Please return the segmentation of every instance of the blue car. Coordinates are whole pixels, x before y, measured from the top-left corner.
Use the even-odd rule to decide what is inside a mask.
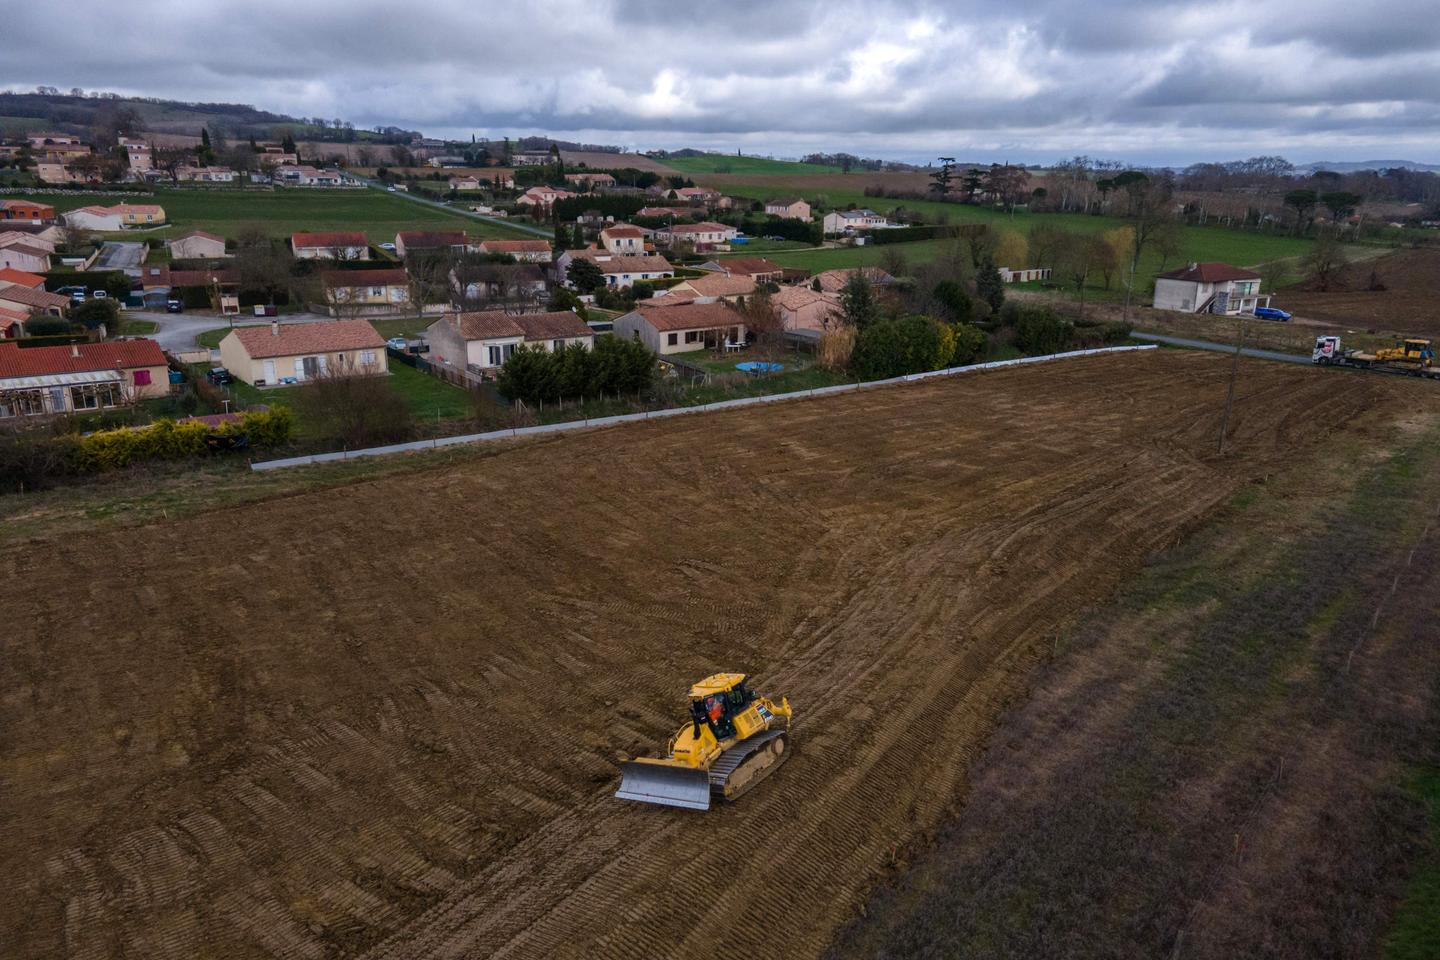
[[[1292,314],[1281,309],[1270,307],[1259,307],[1255,309],[1254,314],[1257,318],[1278,321],[1288,321],[1292,319]]]

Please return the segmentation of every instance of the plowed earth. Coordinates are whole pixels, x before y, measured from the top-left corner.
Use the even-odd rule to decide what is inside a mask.
[[[1095,358],[625,427],[531,443],[482,461],[135,528],[17,547],[0,554],[5,600],[0,856],[11,884],[0,913],[0,939],[10,957],[679,957],[819,954],[901,848],[924,837],[962,796],[968,762],[1060,630],[1247,481],[1318,448],[1328,428],[1362,429],[1404,402],[1392,380],[1257,363],[1242,364],[1229,452],[1213,456],[1229,359],[1159,351]],[[682,718],[687,684],[718,669],[746,670],[763,693],[788,696],[796,710],[793,759],[742,802],[701,814],[612,800],[620,754],[657,753]]]

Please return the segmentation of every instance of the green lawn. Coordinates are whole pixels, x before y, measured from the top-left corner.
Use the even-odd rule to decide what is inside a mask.
[[[164,239],[198,228],[232,238],[249,225],[258,225],[273,236],[287,237],[296,231],[356,230],[365,232],[372,243],[392,241],[397,231],[409,229],[464,228],[473,236],[504,238],[531,237],[527,233],[432,207],[375,189],[335,190],[293,188],[247,192],[214,190],[158,188],[153,197],[137,197],[133,202],[157,203],[165,207],[171,226],[153,231],[137,231],[122,235],[129,239]],[[72,195],[46,195],[33,198],[64,211],[95,204],[106,205],[128,201],[125,197],[79,193]]]
[[[663,161],[664,165],[684,174],[710,174],[725,173],[761,175],[793,175],[843,172],[839,166],[814,164],[721,154],[704,154],[706,155],[680,158],[670,158]]]
[[[159,325],[154,320],[133,319],[122,317],[118,326],[117,335],[130,337],[147,336],[155,333]]]
[[[197,342],[201,348],[215,349],[219,347],[219,343],[230,331],[230,327],[225,327],[212,330],[205,331],[197,335]]]
[[[432,317],[408,317],[400,318],[371,320],[372,326],[387,340],[393,337],[402,336],[413,338],[423,336],[425,329],[436,318]]]
[[[732,252],[738,255],[755,255],[811,248],[815,245],[804,241],[751,239],[747,243],[732,245]]]
[[[467,391],[392,359],[389,364],[391,385],[406,398],[418,420],[442,420],[469,416],[471,412],[471,402]]]

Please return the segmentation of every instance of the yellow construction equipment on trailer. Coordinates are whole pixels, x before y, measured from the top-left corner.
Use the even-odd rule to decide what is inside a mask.
[[[791,709],[787,698],[777,704],[748,690],[744,674],[718,673],[694,685],[689,692],[691,720],[670,739],[667,758],[640,758],[623,764],[621,785],[614,796],[649,803],[695,809],[708,809],[713,799],[734,800],[765,778],[788,757]]]

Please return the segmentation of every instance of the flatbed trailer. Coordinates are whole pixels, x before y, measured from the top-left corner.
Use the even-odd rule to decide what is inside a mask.
[[[1370,352],[1359,350],[1344,350],[1339,336],[1326,335],[1317,337],[1311,361],[1323,366],[1336,366],[1372,370],[1386,373],[1440,379],[1440,366],[1436,365],[1435,354],[1429,340],[1408,339],[1399,347]]]

